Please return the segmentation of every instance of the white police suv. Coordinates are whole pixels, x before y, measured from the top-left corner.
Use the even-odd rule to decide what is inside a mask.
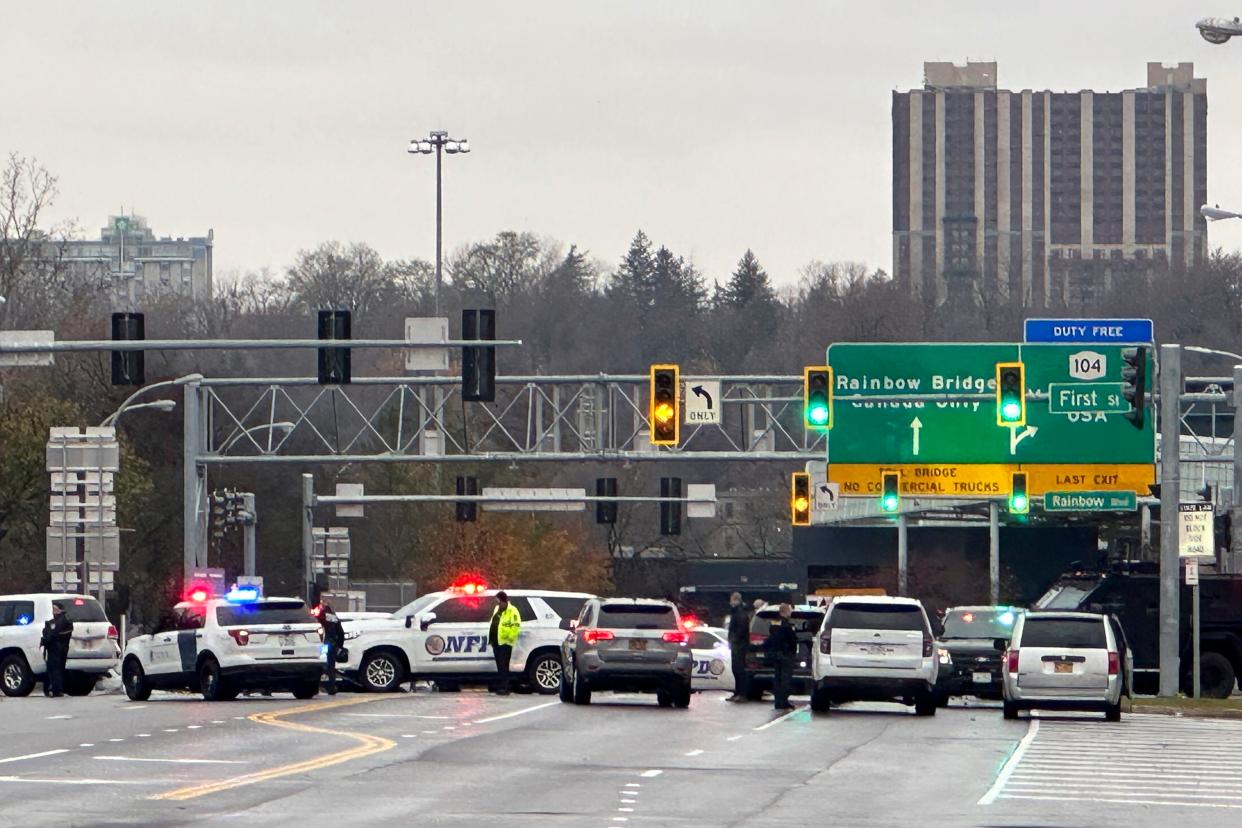
[[[692,689],[696,691],[711,690],[735,690],[735,683],[731,668],[731,650],[725,629],[688,624],[683,617],[683,626],[687,626],[693,660]]]
[[[347,659],[340,671],[373,693],[396,690],[403,681],[433,680],[441,690],[454,690],[465,684],[488,684],[496,679],[494,657],[487,638],[498,591],[472,580],[447,590],[424,595],[384,619],[357,619],[346,626]],[[521,618],[521,632],[513,651],[510,669],[519,686],[543,694],[558,693],[561,675],[560,646],[570,628],[570,620],[577,617],[590,594],[539,590],[510,589],[505,591]]]
[[[122,679],[128,697],[136,702],[148,699],[153,689],[196,689],[209,701],[234,699],[241,690],[254,689],[291,692],[302,700],[317,695],[323,666],[321,627],[300,598],[259,598],[253,591],[237,590],[222,598],[208,598],[200,593],[196,599],[179,603],[162,619],[155,633],[135,637],[128,642],[122,661]]]
[[[46,664],[40,644],[44,624],[53,616],[52,605],[60,606],[73,624],[73,631],[67,656],[64,689],[70,695],[87,695],[93,690],[98,680],[117,666],[117,630],[108,620],[102,607],[95,598],[85,595],[42,593],[0,596],[0,690],[7,696],[27,696],[37,681],[46,679]]]

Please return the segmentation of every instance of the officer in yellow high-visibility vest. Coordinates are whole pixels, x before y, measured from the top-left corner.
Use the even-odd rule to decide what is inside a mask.
[[[519,612],[509,601],[507,595],[503,590],[496,594],[497,604],[492,615],[489,631],[489,641],[493,651],[498,674],[496,693],[507,696],[510,692],[510,674],[509,669],[513,648],[517,641],[520,633],[521,623]]]

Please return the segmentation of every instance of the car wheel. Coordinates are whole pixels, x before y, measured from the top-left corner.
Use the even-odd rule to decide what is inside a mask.
[[[29,695],[34,685],[34,678],[24,657],[19,654],[13,654],[0,661],[0,690],[8,697],[23,697]]]
[[[122,681],[127,697],[132,701],[145,701],[149,699],[152,691],[150,684],[146,679],[144,670],[137,658],[132,657],[125,660],[122,667]]]
[[[1105,717],[1107,722],[1119,722],[1121,719],[1121,707],[1120,702],[1108,705],[1105,711]]]
[[[554,653],[542,653],[534,658],[527,668],[527,679],[531,688],[541,695],[550,695],[558,692],[561,685],[561,672],[562,666],[559,658]]]
[[[318,680],[307,681],[293,688],[292,693],[296,699],[307,700],[313,698],[318,694],[320,689]]]
[[[826,714],[830,712],[830,698],[824,690],[814,689],[811,694],[810,706],[813,712]]]
[[[685,709],[690,706],[692,693],[692,688],[690,684],[686,685],[672,692],[672,696],[673,706],[680,709]]]
[[[1018,718],[1018,710],[1016,705],[1008,700],[1003,700],[1003,718],[1007,720],[1013,720]]]
[[[573,685],[573,703],[579,705],[586,705],[590,704],[591,698],[591,690],[580,672],[575,670]]]
[[[667,690],[662,689],[657,691],[656,696],[658,705],[663,708],[668,708],[673,706],[673,699],[672,692]]]
[[[1200,694],[1205,697],[1217,699],[1228,698],[1232,693],[1236,684],[1236,676],[1232,665],[1224,655],[1216,652],[1207,652],[1200,655]]]
[[[359,674],[362,684],[369,692],[393,692],[398,688],[403,677],[403,669],[399,659],[395,654],[387,651],[382,651],[368,654],[364,657],[359,669]]]
[[[216,660],[209,656],[199,666],[198,675],[200,691],[204,699],[208,701],[218,701],[227,700],[227,683],[222,674],[220,666]],[[236,698],[236,692],[232,697]]]
[[[925,717],[935,715],[937,708],[936,697],[930,693],[924,693],[915,698],[915,715]]]
[[[949,705],[950,695],[946,692],[942,692],[938,691],[933,694],[935,705],[939,708],[947,708]]]
[[[72,673],[65,676],[64,687],[66,693],[71,696],[88,696],[95,689],[98,679],[95,675]]]

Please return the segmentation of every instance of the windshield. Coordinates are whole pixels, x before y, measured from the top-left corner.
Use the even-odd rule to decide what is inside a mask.
[[[216,607],[216,619],[220,627],[242,626],[302,624],[316,621],[302,601],[270,602],[246,603]]]
[[[908,604],[889,604],[843,603],[838,602],[833,608],[829,621],[832,629],[926,631],[926,623],[923,611],[920,606]]]
[[[1107,645],[1104,625],[1100,618],[1048,618],[1028,617],[1022,631],[1021,644],[1023,648],[1105,649]]]
[[[598,626],[602,628],[621,629],[677,629],[677,618],[673,607],[667,605],[605,604],[600,609]]]
[[[1083,606],[1083,602],[1095,587],[1095,583],[1063,583],[1055,586],[1048,590],[1033,606],[1037,609],[1077,609]]]
[[[944,632],[941,639],[980,639],[1011,638],[1012,629],[1018,613],[1012,608],[981,610],[954,610],[947,613],[944,620]]]
[[[405,617],[419,614],[440,598],[437,594],[431,593],[420,597],[396,611],[393,616],[404,620]]]

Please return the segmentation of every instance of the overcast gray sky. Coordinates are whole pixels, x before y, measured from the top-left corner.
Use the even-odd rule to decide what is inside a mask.
[[[808,260],[850,259],[890,268],[891,89],[920,86],[922,60],[996,59],[1002,87],[1116,90],[1144,85],[1146,60],[1194,61],[1209,90],[1209,199],[1242,210],[1242,85],[1242,42],[1214,48],[1192,27],[1198,17],[1242,14],[1242,0],[1043,0],[1037,3],[955,2],[647,2],[228,2],[6,3],[0,35],[6,113],[0,119],[0,150],[35,155],[61,179],[57,212],[95,233],[110,212],[134,208],[163,236],[216,232],[217,271],[285,266],[297,250],[328,239],[369,242],[388,257],[434,257],[434,161],[405,154],[406,140],[440,127],[470,139],[473,152],[445,163],[445,247],[509,230],[526,230],[580,246],[612,266],[638,227],[723,281],[747,246],[753,248],[779,285],[791,283]],[[1213,226],[1212,245],[1242,246],[1242,220]]]

